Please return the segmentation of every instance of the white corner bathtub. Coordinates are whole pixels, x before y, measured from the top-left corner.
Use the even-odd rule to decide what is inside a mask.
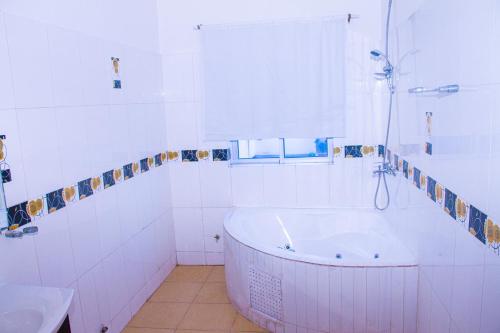
[[[227,287],[230,300],[240,313],[258,325],[274,332],[294,332],[307,331],[340,333],[347,332],[416,332],[416,317],[418,272],[415,259],[392,232],[382,215],[374,210],[350,209],[282,209],[260,208],[235,208],[227,216],[224,223],[225,241],[225,263]]]

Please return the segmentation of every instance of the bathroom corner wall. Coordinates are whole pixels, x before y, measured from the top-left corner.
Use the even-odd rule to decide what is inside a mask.
[[[73,332],[99,332],[102,325],[108,326],[111,332],[119,332],[172,269],[176,262],[168,167],[161,158],[166,148],[166,123],[162,96],[162,66],[158,48],[156,5],[155,1],[47,1],[21,1],[0,1],[0,134],[6,134],[6,162],[11,166],[12,182],[5,184],[7,206],[12,207],[30,200],[35,204],[24,210],[29,212],[31,224],[39,227],[39,234],[16,239],[0,238],[1,267],[0,282],[73,288],[76,294],[69,313]],[[120,58],[119,73],[122,89],[113,89],[113,80],[117,79],[110,57]]]
[[[282,0],[278,1],[239,1],[219,0],[213,1],[191,0],[185,1],[159,0],[160,45],[163,58],[165,96],[167,115],[168,148],[172,151],[187,149],[209,150],[215,148],[228,148],[228,142],[203,142],[201,114],[202,98],[199,33],[193,29],[198,24],[253,22],[269,20],[355,14],[362,18],[353,20],[349,26],[348,59],[348,84],[347,137],[333,141],[335,146],[352,145],[376,145],[382,142],[382,128],[380,112],[380,86],[368,79],[375,70],[375,64],[369,59],[369,50],[378,46],[380,35],[380,3],[361,1],[317,1],[311,2]],[[374,162],[378,161],[376,151],[366,158],[343,158],[344,151],[336,155],[334,165],[321,164],[229,166],[228,162],[212,161],[212,157],[196,162],[183,162],[181,156],[170,165],[171,186],[178,261],[183,264],[223,264],[223,248],[221,240],[217,241],[215,235],[223,236],[222,228],[224,216],[232,206],[297,207],[371,207],[375,183],[371,175]]]
[[[421,266],[420,275],[418,325],[420,332],[456,332],[471,333],[500,331],[500,325],[497,316],[500,305],[500,276],[499,237],[500,213],[498,202],[500,195],[496,173],[499,160],[499,129],[498,104],[500,97],[500,68],[497,55],[500,50],[500,3],[492,0],[475,2],[446,0],[405,2],[395,0],[391,34],[392,54],[398,69],[398,90],[395,101],[395,113],[390,150],[398,156],[401,175],[391,181],[393,204],[388,214],[395,229],[417,256]],[[408,88],[421,86],[431,88],[448,84],[460,84],[459,94],[436,97],[415,96],[407,93]]]

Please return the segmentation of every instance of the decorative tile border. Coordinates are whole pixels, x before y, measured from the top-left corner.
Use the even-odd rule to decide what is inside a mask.
[[[393,166],[398,170],[403,172],[403,176],[411,181],[419,189],[425,192],[428,198],[437,204],[447,214],[465,228],[478,240],[493,251],[500,256],[500,225],[492,218],[475,206],[465,200],[459,195],[436,181],[435,179],[430,176],[426,175],[419,169],[414,166],[409,162],[400,158],[397,154],[393,154],[390,160]],[[387,154],[390,155],[389,149]]]
[[[7,183],[12,181],[11,171],[10,170],[9,166],[6,161],[7,154],[6,137],[5,135],[0,135],[0,172],[1,180],[3,183]]]
[[[9,226],[13,228],[21,226],[64,208],[69,204],[75,203],[91,196],[97,192],[114,186],[167,163],[177,161],[184,163],[202,162],[206,161],[219,162],[229,161],[231,156],[230,149],[219,148],[208,150],[199,150],[193,149],[189,150],[169,151],[161,152],[149,157],[144,158],[139,161],[129,163],[114,169],[108,170],[97,176],[84,179],[66,187],[57,189],[37,198],[23,202],[8,208],[8,214]],[[346,145],[333,147],[334,157],[356,158],[382,156],[385,148],[381,145]]]

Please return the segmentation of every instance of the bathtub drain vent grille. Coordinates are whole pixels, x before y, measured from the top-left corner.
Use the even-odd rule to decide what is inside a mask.
[[[250,303],[252,308],[270,317],[281,321],[283,316],[281,281],[280,279],[272,275],[254,268],[250,266],[249,271],[250,299]]]

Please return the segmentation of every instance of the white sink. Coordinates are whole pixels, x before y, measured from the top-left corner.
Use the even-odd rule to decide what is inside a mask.
[[[67,289],[6,284],[0,284],[0,332],[5,333],[54,333],[59,329],[66,316],[73,297],[73,290]]]

